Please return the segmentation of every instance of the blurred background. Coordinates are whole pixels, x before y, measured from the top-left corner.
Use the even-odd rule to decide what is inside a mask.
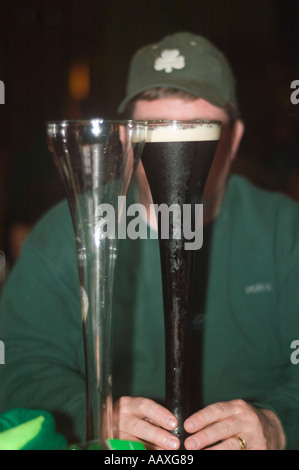
[[[118,105],[124,96],[126,78],[130,59],[136,49],[176,31],[188,30],[206,36],[226,54],[238,79],[238,94],[246,131],[239,155],[232,170],[246,176],[258,186],[283,192],[299,201],[299,175],[298,150],[299,106],[290,102],[292,80],[299,80],[299,15],[298,2],[294,0],[37,0],[0,0],[0,79],[5,83],[5,104],[0,106],[0,248],[5,254],[7,267],[12,266],[19,255],[23,240],[39,217],[64,196],[54,165],[46,144],[45,124],[47,120],[97,117],[116,118]]]

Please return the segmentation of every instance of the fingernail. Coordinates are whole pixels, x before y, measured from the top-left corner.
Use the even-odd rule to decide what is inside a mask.
[[[191,420],[187,422],[186,425],[187,430],[191,432],[195,431],[195,430],[197,426],[196,422],[193,420]]]
[[[173,418],[167,418],[166,423],[167,428],[170,429],[174,429],[177,425],[176,420]]]
[[[199,446],[199,442],[196,438],[192,437],[188,439],[187,438],[186,445],[189,450],[194,450],[198,448]]]
[[[176,449],[177,449],[179,444],[177,439],[173,438],[169,438],[168,440],[167,438],[166,444],[167,448],[175,450]]]

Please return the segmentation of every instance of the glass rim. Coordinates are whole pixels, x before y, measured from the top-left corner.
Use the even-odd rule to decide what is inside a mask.
[[[200,119],[179,120],[163,120],[165,119],[157,120],[150,120],[144,121],[149,125],[176,125],[174,124],[181,125],[193,125],[191,124],[203,125],[210,124],[221,125],[223,121],[211,119],[202,119],[198,118]]]
[[[54,125],[65,126],[72,125],[76,125],[81,126],[79,125],[101,124],[119,124],[123,125],[134,124],[141,124],[146,125],[147,121],[143,120],[123,119],[114,119],[94,118],[85,118],[81,119],[67,119],[47,120],[46,123],[47,126]]]
[[[203,125],[210,124],[221,125],[223,121],[211,119],[191,119],[187,120],[153,119],[144,120],[132,119],[115,119],[93,118],[84,118],[82,119],[74,119],[50,120],[46,121],[46,126],[55,125],[65,126],[70,125],[87,125],[95,123],[100,124],[117,124],[126,125],[130,124],[151,125],[183,125],[194,124]]]

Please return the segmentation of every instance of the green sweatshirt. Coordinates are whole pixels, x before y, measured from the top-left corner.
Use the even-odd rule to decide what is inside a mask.
[[[288,449],[299,449],[299,364],[291,360],[293,340],[299,340],[299,206],[282,195],[263,191],[253,186],[241,177],[231,176],[224,201],[213,227],[205,304],[199,308],[199,317],[204,327],[203,367],[202,392],[204,405],[220,401],[240,398],[276,412],[285,431]],[[85,397],[84,364],[76,251],[71,220],[66,202],[62,202],[45,215],[32,231],[23,246],[22,255],[7,280],[2,296],[0,319],[0,339],[5,343],[5,365],[0,365],[0,412],[19,407],[43,409],[53,412],[57,420],[58,430],[70,440],[85,437]],[[115,398],[124,395],[145,396],[164,402],[164,335],[162,294],[158,240],[134,240],[120,241],[115,287],[113,351],[113,393]]]

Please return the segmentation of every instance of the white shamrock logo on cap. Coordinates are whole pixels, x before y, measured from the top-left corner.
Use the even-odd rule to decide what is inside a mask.
[[[185,64],[185,57],[181,55],[180,56],[180,51],[176,49],[166,49],[161,52],[161,57],[157,58],[154,65],[154,69],[157,71],[165,70],[166,73],[170,73],[174,69],[180,69],[184,68]]]

